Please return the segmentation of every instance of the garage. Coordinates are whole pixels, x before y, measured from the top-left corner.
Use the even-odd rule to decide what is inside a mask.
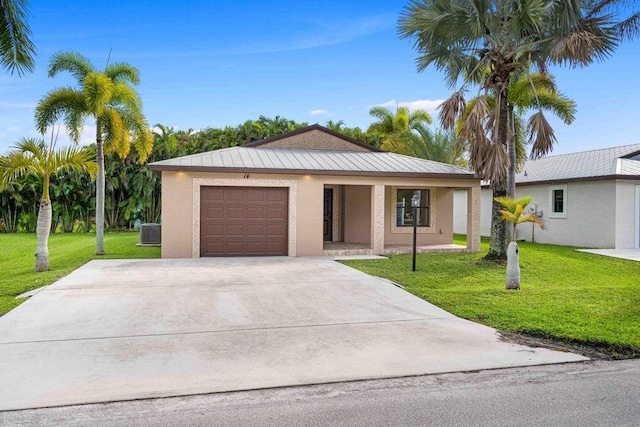
[[[200,192],[200,257],[233,256],[286,256],[288,252],[288,187],[234,187],[202,186]]]

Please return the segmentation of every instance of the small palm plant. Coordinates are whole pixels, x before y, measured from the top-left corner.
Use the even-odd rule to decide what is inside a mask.
[[[506,196],[493,199],[504,208],[500,211],[501,218],[508,223],[512,225],[512,240],[508,245],[507,253],[506,289],[520,289],[519,249],[516,240],[516,228],[518,224],[525,223],[533,223],[539,225],[542,229],[546,229],[543,221],[534,213],[526,214],[525,210],[527,206],[534,198],[527,196],[516,198]]]
[[[92,154],[84,148],[72,147],[56,149],[55,144],[55,139],[52,135],[51,143],[47,146],[43,139],[22,139],[15,146],[13,150],[6,155],[0,157],[0,189],[22,176],[35,175],[43,180],[43,192],[38,213],[37,227],[36,231],[37,241],[35,271],[45,271],[49,269],[49,261],[48,240],[51,228],[52,210],[50,195],[50,178],[57,172],[63,170],[70,170],[89,174],[93,180],[96,175],[97,165]]]

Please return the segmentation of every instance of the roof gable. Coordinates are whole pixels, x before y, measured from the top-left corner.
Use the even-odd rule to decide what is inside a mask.
[[[316,124],[310,126],[265,139],[256,141],[243,145],[243,147],[266,148],[291,149],[318,150],[345,151],[368,152],[380,152],[381,150],[357,140],[322,126]]]

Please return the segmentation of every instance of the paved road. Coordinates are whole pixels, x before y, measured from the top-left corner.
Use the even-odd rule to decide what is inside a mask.
[[[313,426],[320,425],[343,426],[373,426],[382,425],[405,426],[472,425],[495,426],[535,426],[544,425],[565,426],[637,426],[640,422],[640,360],[610,362],[593,362],[484,371],[464,374],[458,373],[396,379],[367,381],[173,398],[0,413],[0,425],[23,426],[35,425],[96,426]]]

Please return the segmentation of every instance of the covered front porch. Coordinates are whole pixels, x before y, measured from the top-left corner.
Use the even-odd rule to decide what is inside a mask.
[[[324,256],[381,255],[413,253],[413,222],[416,221],[417,253],[451,252],[477,252],[480,248],[480,189],[479,184],[467,181],[429,182],[422,185],[412,182],[388,182],[392,185],[383,184],[365,185],[358,183],[325,183],[323,194],[323,243],[322,248]],[[453,190],[465,190],[468,196],[466,209],[467,225],[467,245],[453,244]],[[411,205],[411,198],[418,198],[420,205],[414,210]]]

